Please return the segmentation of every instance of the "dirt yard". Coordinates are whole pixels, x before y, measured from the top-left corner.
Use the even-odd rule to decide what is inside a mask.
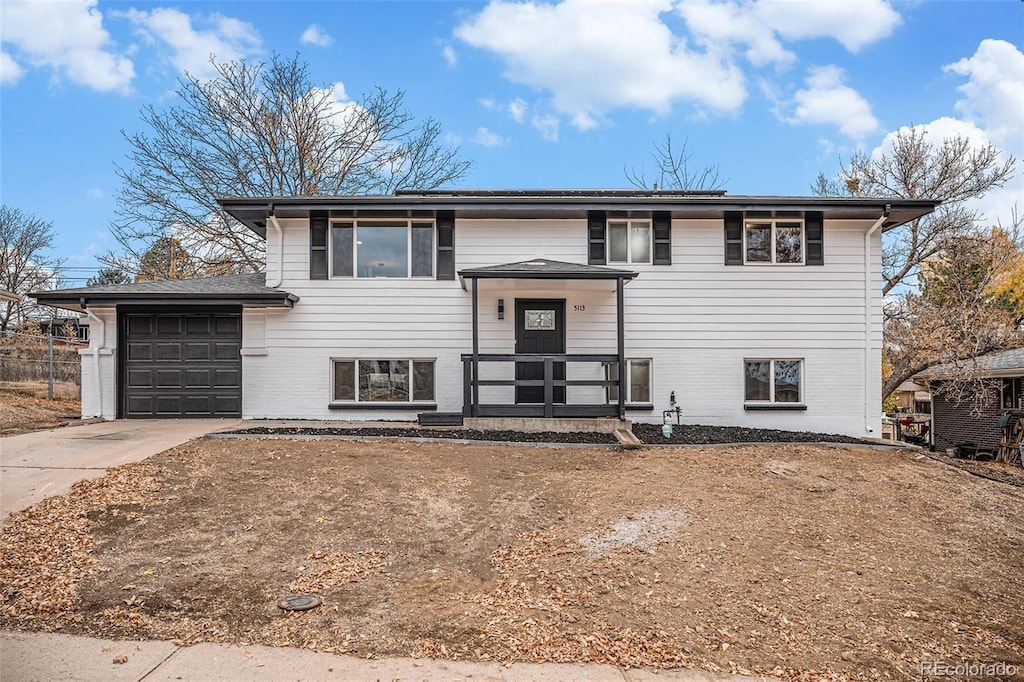
[[[803,444],[620,451],[610,448],[544,448],[442,443],[203,439],[80,485],[65,497],[52,498],[10,518],[0,535],[0,627],[127,637],[288,645],[367,656],[402,655],[509,661],[597,661],[635,667],[689,667],[770,674],[791,679],[917,679],[924,660],[1024,663],[1024,488],[986,479],[911,452]],[[292,594],[320,594],[323,604],[309,612],[285,613],[276,602]]]
[[[67,421],[80,419],[81,409],[77,394],[77,386],[70,384],[58,384],[55,388],[55,401],[47,400],[48,389],[46,384],[22,382],[5,385],[0,390],[0,436],[6,436],[29,431],[51,428]]]

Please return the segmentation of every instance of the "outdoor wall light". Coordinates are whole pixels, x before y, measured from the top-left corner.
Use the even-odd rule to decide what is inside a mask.
[[[497,304],[497,316],[499,320],[503,320],[505,311],[504,306],[504,299],[499,298]]]

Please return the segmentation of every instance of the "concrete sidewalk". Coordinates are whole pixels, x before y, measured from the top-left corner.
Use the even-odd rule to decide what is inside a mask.
[[[145,680],[149,682],[177,680],[212,680],[235,681],[266,680],[337,680],[403,682],[453,682],[459,680],[477,682],[579,681],[596,682],[738,682],[757,679],[738,675],[718,674],[687,670],[653,671],[592,664],[518,663],[508,666],[495,663],[393,658],[374,660],[288,648],[210,644],[180,647],[170,642],[136,641],[115,641],[56,634],[0,631],[0,678],[5,682],[19,682],[59,680]]]
[[[66,492],[78,480],[101,477],[108,468],[140,460],[216,430],[234,427],[242,422],[238,419],[169,419],[165,420],[122,420],[65,427],[0,438],[0,522],[12,512],[24,509],[47,497]]]

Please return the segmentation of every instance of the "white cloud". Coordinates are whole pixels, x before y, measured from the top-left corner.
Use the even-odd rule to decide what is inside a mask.
[[[446,61],[449,67],[456,67],[458,60],[457,55],[453,47],[449,44],[445,44],[442,49],[442,54]]]
[[[134,77],[134,65],[130,60],[110,49],[110,35],[103,26],[103,15],[96,6],[98,0],[70,0],[63,2],[25,2],[14,0],[7,0],[0,4],[0,22],[3,26],[2,40],[5,45],[16,48],[16,54],[22,62],[34,67],[50,67],[57,76],[99,91],[111,91],[128,92]],[[21,68],[8,54],[3,61],[5,75],[11,63]]]
[[[329,47],[333,42],[333,38],[328,34],[318,25],[314,23],[305,29],[300,38],[301,43],[309,44],[321,47]]]
[[[784,48],[776,36],[774,28],[756,13],[754,4],[719,3],[708,0],[694,0],[679,4],[677,10],[687,23],[688,28],[704,43],[709,45],[734,44],[747,46],[745,56],[754,66],[763,66],[770,63],[785,65],[795,61],[795,55]]]
[[[516,122],[521,123],[524,121],[528,105],[523,99],[517,97],[507,105],[507,110],[509,114]]]
[[[103,190],[98,187],[93,187],[88,189],[87,189],[85,193],[87,198],[95,200],[103,198],[104,194]]]
[[[968,77],[968,81],[956,89],[964,96],[955,105],[956,111],[967,120],[985,128],[989,135],[997,145],[1018,156],[1024,155],[1024,54],[1015,46],[1005,41],[988,39],[981,42],[974,55],[943,67],[946,72]]]
[[[512,2],[495,0],[455,29],[456,37],[472,46],[494,52],[504,58],[506,79],[551,93],[554,110],[570,119],[575,126],[586,129],[602,121],[606,112],[619,107],[634,107],[666,115],[676,101],[685,101],[717,111],[730,112],[739,108],[747,95],[743,76],[737,67],[715,50],[695,51],[674,34],[658,15],[672,9],[671,0],[635,0],[631,2],[592,2],[588,0],[567,0],[557,5]]]
[[[24,70],[10,55],[5,52],[0,52],[0,84],[12,84],[18,81],[24,74]]]
[[[220,62],[236,60],[257,54],[262,50],[262,40],[255,28],[247,22],[217,14],[195,18],[198,23],[207,27],[202,30],[193,29],[193,17],[176,9],[166,8],[157,8],[149,12],[131,9],[118,15],[131,21],[151,45],[165,46],[171,50],[170,60],[179,71],[187,72],[199,79],[213,77],[214,70],[210,60],[212,55]]]
[[[475,144],[486,147],[494,147],[503,145],[507,142],[504,138],[485,127],[479,127],[471,140]]]
[[[560,124],[558,117],[552,114],[539,114],[533,116],[531,120],[531,126],[538,131],[543,139],[554,142],[558,141]]]
[[[858,92],[843,83],[844,73],[839,67],[831,66],[812,67],[806,81],[806,87],[795,94],[793,112],[786,120],[793,124],[815,124],[835,125],[843,135],[858,141],[879,128],[878,121],[872,113],[870,105]]]
[[[833,38],[851,52],[856,52],[865,46],[890,36],[902,20],[898,12],[885,0],[858,0],[854,2],[839,1],[795,2],[791,0],[761,0],[752,5],[751,10],[757,17],[784,38],[794,40],[816,38]]]

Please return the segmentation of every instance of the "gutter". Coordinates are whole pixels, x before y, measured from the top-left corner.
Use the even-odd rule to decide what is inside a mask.
[[[101,318],[94,314],[92,310],[86,306],[85,298],[82,298],[80,302],[81,307],[87,314],[90,320],[90,349],[94,363],[95,388],[99,402],[99,412],[98,417],[104,418],[102,382],[100,368],[100,352],[101,348],[105,348],[105,323]],[[99,331],[99,343],[96,342],[96,336],[94,332],[96,328],[91,323],[97,323]]]
[[[273,281],[268,279],[266,286],[272,288],[276,288],[280,286],[283,280],[283,232],[273,211],[273,206],[271,206],[267,221],[267,224],[273,227],[277,237],[276,274]]]
[[[865,425],[865,432],[873,435],[874,414],[881,414],[881,409],[880,405],[875,404],[869,392],[869,380],[872,370],[872,354],[871,350],[872,330],[872,292],[871,253],[872,237],[882,226],[891,211],[891,205],[886,204],[884,212],[867,231],[864,238],[864,307],[865,345],[864,349]]]

